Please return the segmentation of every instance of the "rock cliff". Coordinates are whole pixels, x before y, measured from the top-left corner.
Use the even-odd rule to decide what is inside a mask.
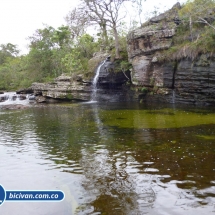
[[[73,76],[73,77],[66,75],[62,75],[58,77],[52,82],[50,83],[33,83],[31,87],[31,88],[33,92],[36,97],[36,101],[40,103],[45,102],[56,102],[61,100],[62,101],[79,100],[83,101],[90,100],[90,96],[91,92],[90,83],[86,81],[84,81],[81,75]]]
[[[215,104],[215,96],[214,92],[215,86],[215,55],[203,54],[198,56],[193,60],[186,57],[176,61],[167,61],[167,59],[160,61],[162,57],[162,51],[169,49],[172,45],[173,37],[177,37],[177,27],[180,22],[178,12],[181,8],[179,2],[169,10],[162,14],[151,19],[139,28],[129,33],[127,38],[128,44],[128,52],[129,60],[133,66],[132,77],[132,83],[138,88],[146,89],[150,93],[139,94],[140,99],[148,98],[152,99],[157,99],[164,102],[181,103],[206,104]]]

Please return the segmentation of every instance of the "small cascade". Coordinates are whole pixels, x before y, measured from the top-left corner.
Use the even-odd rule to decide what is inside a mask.
[[[16,92],[6,92],[8,93],[0,94],[0,105],[8,105],[19,104],[26,105],[30,102],[32,102],[30,101],[35,99],[31,99],[35,96],[27,94],[26,95],[20,94],[16,94]]]
[[[97,87],[97,85],[98,81],[101,68],[105,63],[107,59],[105,60],[101,63],[100,64],[97,69],[96,72],[96,74],[93,80],[93,90],[91,96],[91,101],[96,101]]]
[[[175,90],[173,88],[172,93],[172,99],[171,103],[174,104],[175,104]]]

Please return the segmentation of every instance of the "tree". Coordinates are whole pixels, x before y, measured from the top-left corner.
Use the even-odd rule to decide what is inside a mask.
[[[132,4],[132,5],[134,9],[134,10],[138,12],[138,17],[139,21],[138,19],[140,26],[142,23],[141,17],[142,9],[142,0],[134,0],[131,2],[135,4]]]
[[[30,46],[30,51],[28,57],[29,62],[28,67],[31,71],[33,76],[38,80],[35,81],[41,81],[48,80],[61,74],[68,72],[67,67],[63,64],[62,60],[67,54],[71,52],[72,44],[71,33],[68,26],[61,26],[56,29],[50,26],[46,26],[42,29],[37,29],[33,35],[33,36],[29,37],[30,43],[29,48]]]
[[[86,33],[86,29],[89,25],[89,19],[84,11],[79,8],[75,8],[71,11],[70,11],[66,17],[66,21],[68,26],[69,26],[72,36],[73,39],[77,38],[83,34]]]
[[[183,22],[185,23],[189,23],[189,24],[191,39],[193,42],[193,24],[196,23],[201,23],[205,24],[209,26],[215,30],[215,26],[212,25],[215,19],[214,20],[215,10],[215,1],[213,0],[188,0],[186,4],[184,6],[180,11],[180,15]]]
[[[82,0],[79,2],[81,2],[79,6],[71,12],[69,16],[67,16],[67,20],[69,21],[71,28],[72,29],[77,29],[77,27],[74,27],[74,24],[78,25],[76,24],[82,23],[82,26],[87,26],[97,24],[100,28],[102,33],[101,34],[103,41],[104,41],[102,45],[107,46],[108,42],[108,36],[107,29],[109,28],[112,30],[115,41],[115,56],[116,58],[120,58],[120,46],[119,39],[118,28],[120,25],[123,18],[125,18],[126,13],[125,9],[123,12],[122,7],[125,2],[131,2],[136,4],[139,5],[139,10],[141,7],[141,1],[143,0]],[[140,9],[137,13],[141,13]]]
[[[53,36],[52,37],[52,41],[56,43],[58,47],[62,48],[66,46],[70,46],[69,45],[71,42],[71,33],[69,27],[70,26],[61,26],[60,28],[59,26],[57,30],[54,30]]]
[[[1,44],[0,47],[0,64],[3,64],[9,56],[10,59],[11,58],[15,57],[19,54],[19,50],[18,50],[16,45],[9,43],[5,44]]]
[[[117,29],[120,25],[120,21],[125,17],[125,13],[120,14],[120,9],[125,0],[82,0],[85,4],[86,5],[88,10],[86,10],[86,12],[92,21],[96,22],[97,21],[102,30],[104,36],[106,39],[107,32],[106,30],[108,25],[113,31],[113,33],[115,41],[115,56],[117,59],[120,58],[120,48],[119,37]]]

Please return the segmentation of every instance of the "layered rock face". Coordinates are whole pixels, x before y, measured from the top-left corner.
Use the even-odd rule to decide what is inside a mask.
[[[80,100],[85,101],[90,99],[91,90],[90,85],[90,83],[83,80],[82,76],[78,76],[72,77],[64,75],[62,75],[57,78],[56,78],[54,82],[50,83],[33,83],[31,87],[32,90],[36,96],[36,101],[40,103],[45,102],[55,102],[61,100],[65,101],[68,100]]]
[[[176,101],[183,102],[190,102],[196,104],[201,104],[210,105],[215,104],[215,56],[212,57],[208,55],[201,55],[194,61],[183,59],[178,65],[177,69],[175,73],[175,80],[174,87],[177,93],[176,96]]]
[[[172,9],[158,16],[151,19],[141,27],[129,33],[128,38],[128,49],[129,59],[133,66],[132,79],[132,83],[138,87],[145,87],[150,89],[150,96],[163,102],[205,104],[215,104],[215,96],[214,92],[215,86],[215,56],[207,55],[207,54],[198,56],[195,60],[187,59],[182,59],[179,61],[165,62],[158,62],[162,57],[162,51],[168,49],[172,46],[172,39],[177,36],[177,27],[179,23],[178,12],[180,5],[178,2]]]
[[[137,85],[152,86],[152,79],[155,79],[153,84],[160,86],[163,86],[162,76],[158,77],[159,75],[156,73],[160,73],[158,65],[156,64],[158,60],[157,59],[159,56],[159,51],[170,48],[172,44],[172,38],[175,34],[178,21],[178,12],[180,5],[178,2],[173,8],[165,13],[151,19],[141,27],[129,33],[127,38],[128,40],[128,53],[129,59],[133,66],[134,71],[132,75],[132,80],[133,84]]]

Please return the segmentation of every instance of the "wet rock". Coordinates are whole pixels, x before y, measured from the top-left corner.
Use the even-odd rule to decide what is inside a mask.
[[[32,94],[33,93],[33,89],[29,88],[25,88],[27,89],[21,89],[17,91],[16,90],[16,94]]]
[[[130,71],[124,71],[126,72],[118,71],[117,70],[117,64],[121,63],[117,61],[110,62],[110,58],[107,58],[100,68],[100,70],[98,80],[98,87],[106,87],[111,88],[120,87],[125,83],[131,79],[130,75]]]
[[[37,96],[36,98],[36,102],[41,103],[45,103],[46,102],[46,98],[43,96]]]
[[[11,98],[12,101],[15,101],[17,98],[16,94],[15,96],[14,94]]]
[[[21,100],[25,100],[27,98],[25,94],[24,96],[23,94],[19,96],[20,101]]]
[[[36,97],[32,94],[31,95],[30,94],[28,98],[31,102],[31,100],[35,100]]]
[[[0,95],[0,102],[3,102],[7,100],[8,98],[8,96],[4,94],[5,95]]]

